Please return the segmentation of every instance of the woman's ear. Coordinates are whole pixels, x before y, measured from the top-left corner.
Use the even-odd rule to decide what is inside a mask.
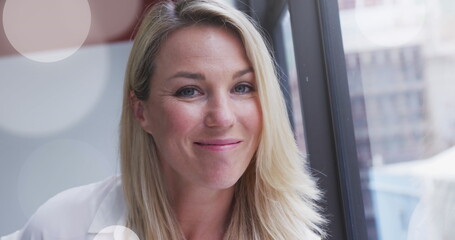
[[[134,91],[130,91],[129,98],[131,108],[133,112],[133,114],[135,118],[139,123],[144,130],[147,131],[148,127],[148,121],[146,116],[145,115],[145,107],[144,102],[138,99],[134,93]]]

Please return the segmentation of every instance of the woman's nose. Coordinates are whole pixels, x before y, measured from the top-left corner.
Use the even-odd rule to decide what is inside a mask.
[[[207,110],[204,118],[204,122],[207,127],[216,128],[228,128],[234,125],[235,121],[235,115],[233,107],[231,101],[227,93],[226,95],[222,94],[217,95],[212,97],[208,99],[207,106]]]

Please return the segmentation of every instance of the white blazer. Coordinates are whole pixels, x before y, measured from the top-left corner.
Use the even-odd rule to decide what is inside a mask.
[[[32,216],[23,229],[2,239],[39,240],[93,240],[100,231],[105,228],[114,225],[119,225],[124,226],[126,217],[126,209],[123,197],[123,192],[121,184],[121,178],[118,176],[114,176],[100,182],[70,189],[60,193],[50,199],[38,209],[36,213]]]

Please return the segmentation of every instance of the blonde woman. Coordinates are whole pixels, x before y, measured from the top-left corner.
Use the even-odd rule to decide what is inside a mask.
[[[41,207],[23,231],[22,239],[93,239],[98,232],[110,225],[123,225],[133,230],[141,239],[154,240],[230,239],[241,240],[307,240],[320,239],[323,233],[320,227],[324,220],[318,212],[315,203],[320,194],[297,148],[287,117],[285,105],[271,56],[258,30],[244,14],[220,2],[213,0],[158,1],[145,15],[138,30],[130,56],[125,79],[120,145],[122,175],[91,185],[69,190],[58,195]]]

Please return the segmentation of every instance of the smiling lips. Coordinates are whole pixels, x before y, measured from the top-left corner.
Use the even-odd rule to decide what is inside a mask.
[[[235,148],[243,141],[236,139],[215,139],[211,140],[205,140],[197,142],[195,142],[196,145],[204,149],[214,151],[221,151],[230,150]]]

